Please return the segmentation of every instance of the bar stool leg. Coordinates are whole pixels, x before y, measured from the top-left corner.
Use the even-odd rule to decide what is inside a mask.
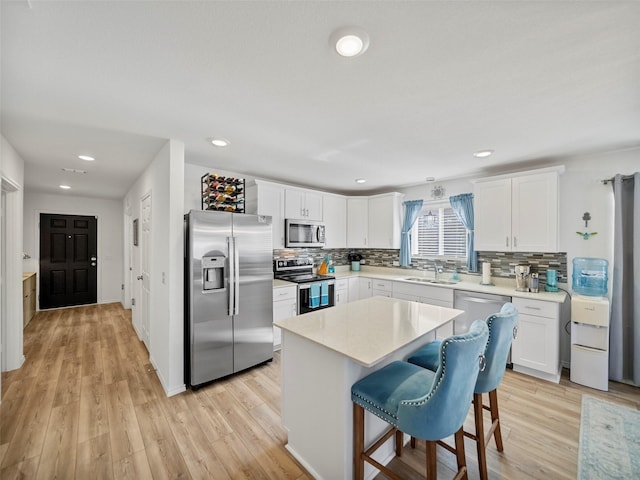
[[[490,408],[492,423],[494,430],[494,436],[496,444],[497,450],[502,453],[503,450],[503,444],[501,435],[501,431],[499,417],[498,400],[497,393],[497,389],[495,389],[489,392]]]
[[[453,478],[458,479],[468,479],[464,443],[464,432],[462,426],[455,434],[456,458],[457,458],[458,474]]]
[[[364,461],[362,457],[364,450],[364,409],[360,406],[354,403],[353,406],[353,443],[354,447],[353,458],[353,475],[354,480],[364,480]]]
[[[478,393],[474,393],[473,400],[475,424],[475,437],[477,449],[477,454],[480,476],[481,480],[487,480],[488,476],[486,457],[486,443],[484,431],[483,416],[483,403],[482,394]]]
[[[437,473],[436,450],[437,445],[435,441],[426,441],[426,474],[427,480],[437,480]]]

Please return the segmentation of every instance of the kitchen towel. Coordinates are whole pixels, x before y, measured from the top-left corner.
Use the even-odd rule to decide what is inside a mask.
[[[309,295],[308,308],[317,308],[320,304],[320,299],[321,283],[311,283],[309,291]]]
[[[320,282],[320,306],[328,306],[329,302],[329,296],[328,289],[329,291],[329,286],[327,281],[324,281]]]

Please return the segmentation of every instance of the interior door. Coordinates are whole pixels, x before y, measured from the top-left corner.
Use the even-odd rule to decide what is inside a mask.
[[[150,249],[150,238],[152,225],[151,218],[151,193],[141,199],[141,221],[140,244],[141,249],[140,254],[140,267],[142,285],[141,290],[141,302],[140,306],[143,341],[150,352]]]
[[[55,214],[40,214],[40,309],[44,309],[88,304],[97,303],[97,219],[93,216],[65,215]]]

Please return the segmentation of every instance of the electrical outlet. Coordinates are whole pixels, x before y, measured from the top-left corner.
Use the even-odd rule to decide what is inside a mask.
[[[365,260],[363,259],[361,260],[360,261],[361,266],[362,265],[365,264]]]
[[[399,265],[399,261],[393,261],[392,265],[398,267]]]

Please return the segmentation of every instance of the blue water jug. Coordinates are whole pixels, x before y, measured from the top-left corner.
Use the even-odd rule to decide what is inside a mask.
[[[608,260],[599,258],[577,257],[573,259],[572,289],[575,293],[587,296],[603,296],[607,294],[608,290]]]

